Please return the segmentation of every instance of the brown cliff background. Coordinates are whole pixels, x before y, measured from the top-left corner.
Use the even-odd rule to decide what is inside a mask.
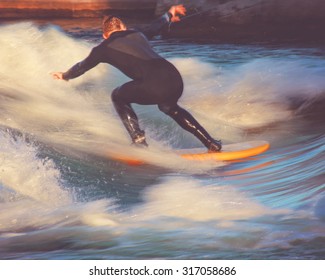
[[[92,17],[97,17],[108,11],[119,11],[119,12],[131,15],[135,13],[142,14],[153,14],[156,7],[156,0],[77,0],[4,0],[0,0],[0,18],[69,18]]]

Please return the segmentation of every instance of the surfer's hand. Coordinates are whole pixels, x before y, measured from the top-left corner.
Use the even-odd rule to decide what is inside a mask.
[[[183,17],[186,13],[186,7],[185,9],[184,5],[175,5],[171,7],[168,12],[172,15],[171,22],[175,22],[180,21],[180,17],[177,15],[183,15]]]
[[[63,76],[63,72],[54,72],[50,74],[52,75],[52,77],[57,80],[64,80]]]

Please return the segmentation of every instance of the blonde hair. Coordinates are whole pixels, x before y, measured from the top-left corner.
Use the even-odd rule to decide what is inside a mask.
[[[120,30],[124,28],[122,27],[126,27],[125,26],[121,19],[117,17],[108,15],[110,16],[105,16],[102,23],[102,29],[103,33],[110,33],[115,30]]]

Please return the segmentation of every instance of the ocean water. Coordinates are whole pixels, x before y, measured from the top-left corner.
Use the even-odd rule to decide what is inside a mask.
[[[253,44],[249,45],[219,44],[212,42],[203,42],[155,39],[152,44],[158,52],[176,65],[184,78],[185,88],[180,104],[191,112],[213,136],[227,143],[254,140],[268,140],[271,144],[270,150],[259,156],[235,162],[192,162],[175,156],[174,149],[200,147],[200,143],[153,106],[135,106],[142,126],[146,130],[150,149],[134,149],[111,104],[110,92],[129,79],[112,67],[102,64],[77,79],[66,82],[53,80],[50,73],[54,71],[64,71],[87,56],[91,48],[101,41],[99,30],[82,25],[78,28],[59,22],[46,25],[28,22],[0,24],[0,259],[291,259],[325,259],[325,125],[325,59],[324,45]],[[111,153],[131,154],[147,161],[147,165],[131,166],[109,159]]]

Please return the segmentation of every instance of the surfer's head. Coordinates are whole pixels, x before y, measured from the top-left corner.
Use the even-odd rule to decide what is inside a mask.
[[[113,32],[118,31],[126,30],[127,29],[125,24],[124,24],[120,18],[110,15],[106,16],[105,16],[102,23],[102,27],[103,35],[104,39],[107,39]]]

